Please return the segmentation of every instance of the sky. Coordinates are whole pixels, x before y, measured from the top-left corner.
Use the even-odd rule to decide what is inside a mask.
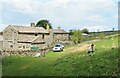
[[[99,29],[99,31],[103,31],[112,30],[112,28],[118,29],[118,1],[120,0],[1,0],[0,3],[0,31],[2,31],[9,25],[15,25],[30,26],[30,23],[36,23],[40,20],[45,19],[49,20],[53,27],[54,28],[60,27],[65,30],[68,31],[71,29],[78,29],[82,30],[82,29],[86,28],[90,31],[95,32]]]

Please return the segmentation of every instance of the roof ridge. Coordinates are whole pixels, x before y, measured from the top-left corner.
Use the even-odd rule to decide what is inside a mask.
[[[42,27],[34,27],[28,26],[16,25],[9,25],[12,27],[16,30],[20,32],[29,33],[49,33],[47,30]]]

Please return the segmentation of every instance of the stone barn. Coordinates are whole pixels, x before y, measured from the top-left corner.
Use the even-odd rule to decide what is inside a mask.
[[[56,29],[50,29],[48,30],[50,34],[51,42],[54,43],[63,43],[63,44],[67,42],[68,40],[69,42],[69,33],[64,30],[60,28]]]

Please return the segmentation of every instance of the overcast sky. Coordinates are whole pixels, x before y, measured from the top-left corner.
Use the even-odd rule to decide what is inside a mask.
[[[83,30],[81,29],[86,28],[90,30],[88,31],[97,31],[98,28],[100,31],[105,30],[112,30],[112,28],[118,29],[118,1],[120,0],[1,0],[0,3],[0,31],[2,31],[9,25],[24,25],[29,26],[31,22],[37,23],[36,22],[42,19],[46,19],[49,20],[53,27],[53,28],[57,28],[58,26],[68,31],[68,30],[73,29],[78,29]]]

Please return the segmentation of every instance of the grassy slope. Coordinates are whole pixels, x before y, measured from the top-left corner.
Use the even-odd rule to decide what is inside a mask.
[[[8,57],[3,59],[3,75],[6,76],[16,75],[17,76],[35,76],[39,75],[43,76],[47,75],[48,76],[52,75],[57,76],[55,75],[60,76],[60,75],[69,76],[86,75],[116,75],[117,71],[118,71],[117,67],[118,63],[118,49],[111,49],[111,47],[113,44],[113,42],[116,46],[118,43],[117,38],[116,38],[113,40],[109,39],[100,41],[95,43],[96,47],[95,45],[96,49],[95,52],[93,56],[87,56],[85,52],[72,53],[68,54],[64,52],[58,53],[53,52],[49,52],[46,56],[47,57],[41,57],[37,58],[31,57],[22,57],[14,56]],[[104,49],[104,46],[108,48],[106,49]]]

